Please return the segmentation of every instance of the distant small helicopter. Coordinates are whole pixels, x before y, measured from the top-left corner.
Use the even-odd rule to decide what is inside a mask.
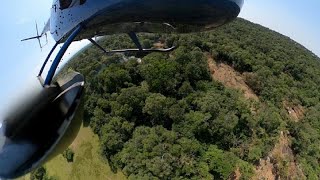
[[[34,37],[28,38],[23,40],[39,39],[50,32],[56,42],[43,64],[38,75],[39,82],[39,88],[31,92],[30,96],[10,112],[0,124],[0,178],[15,178],[30,172],[66,149],[74,139],[82,121],[75,117],[84,88],[84,78],[81,74],[73,72],[61,77],[57,77],[55,82],[52,82],[61,59],[72,42],[80,40],[87,39],[106,54],[120,52],[169,52],[176,47],[164,49],[144,49],[140,43],[136,33],[140,32],[157,33],[190,33],[210,30],[234,20],[240,12],[244,0],[54,0],[51,9],[51,16],[41,33]],[[126,32],[137,47],[136,49],[106,50],[95,41],[93,37]],[[56,48],[61,42],[63,44],[44,79],[42,77],[45,66]]]

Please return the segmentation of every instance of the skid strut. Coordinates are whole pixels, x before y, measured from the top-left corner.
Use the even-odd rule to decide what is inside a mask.
[[[72,33],[67,39],[59,51],[54,60],[49,70],[43,85],[46,86],[46,85],[50,85],[57,68],[63,56],[70,45],[76,37],[81,31],[83,28],[81,24],[79,24]],[[59,43],[58,41],[51,51],[48,56],[45,62],[44,63],[43,67],[40,72],[39,74],[41,75],[44,67],[53,51],[57,46],[58,42]]]

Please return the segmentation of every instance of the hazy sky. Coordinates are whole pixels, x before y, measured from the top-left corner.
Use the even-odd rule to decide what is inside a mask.
[[[305,1],[297,0],[264,0],[266,1],[258,0],[245,0],[245,3],[239,17],[242,17],[253,22],[260,24],[288,36],[304,46],[313,52],[320,57],[320,19],[320,13],[319,9],[320,5],[320,0],[309,0]]]
[[[42,51],[39,48],[37,41],[20,42],[21,39],[36,35],[35,25],[35,21],[38,21],[39,31],[41,31],[44,24],[50,16],[50,10],[52,1],[48,0],[32,0],[24,1],[12,0],[2,2],[0,14],[1,19],[0,24],[0,35],[1,41],[0,50],[1,54],[0,63],[0,119],[2,110],[8,102],[12,101],[19,90],[27,89],[23,86],[27,86],[30,79],[35,80],[36,73],[39,71],[39,67],[44,60],[54,41],[49,36],[49,45],[45,47]],[[320,22],[319,24],[320,13],[319,9],[320,5],[320,0],[314,0],[303,1],[299,0],[269,0],[265,1],[259,0],[245,0],[245,2],[240,16],[251,21],[268,27],[290,37],[305,46],[320,57],[320,47],[319,43],[320,39]],[[76,49],[76,45],[73,49]]]

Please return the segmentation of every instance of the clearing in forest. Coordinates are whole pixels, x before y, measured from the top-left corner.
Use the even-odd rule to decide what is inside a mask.
[[[119,172],[116,174],[113,173],[105,160],[101,156],[99,152],[99,145],[98,136],[93,133],[90,127],[81,127],[80,131],[77,137],[70,147],[74,153],[74,162],[68,163],[66,159],[61,155],[58,156],[46,164],[45,165],[49,175],[56,177],[61,180],[67,180],[71,179],[84,180],[90,179],[101,180],[119,180],[126,179],[124,175]]]

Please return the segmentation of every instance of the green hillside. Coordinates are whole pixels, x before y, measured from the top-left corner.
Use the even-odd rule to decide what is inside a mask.
[[[115,180],[121,180],[126,179],[124,175],[121,172],[117,173],[112,172],[110,168],[107,163],[100,154],[99,143],[98,137],[92,131],[89,127],[81,127],[80,131],[77,137],[70,147],[71,150],[74,154],[72,161],[68,162],[66,158],[62,155],[57,156],[57,157],[45,164],[45,166],[32,173],[29,175],[19,179],[23,180],[36,179],[47,180],[80,180],[97,179],[106,180],[110,179]]]
[[[89,47],[69,62],[65,70],[72,69],[80,72],[86,76],[86,84],[84,121],[99,138],[100,156],[106,160],[114,172],[121,172],[130,179],[257,179],[270,171],[270,176],[283,178],[312,179],[320,179],[320,59],[314,54],[292,40],[275,32],[242,19],[238,19],[232,23],[210,32],[180,35],[141,34],[142,44],[146,47],[151,46],[155,43],[169,47],[174,43],[180,46],[171,53],[164,54],[154,53],[136,59],[133,54],[106,56],[95,47]],[[129,38],[123,34],[102,39],[99,43],[108,48],[113,49],[134,47]],[[59,163],[46,166],[49,171],[59,174]],[[76,158],[87,158],[85,153],[80,156]],[[244,95],[250,91],[250,96]]]

